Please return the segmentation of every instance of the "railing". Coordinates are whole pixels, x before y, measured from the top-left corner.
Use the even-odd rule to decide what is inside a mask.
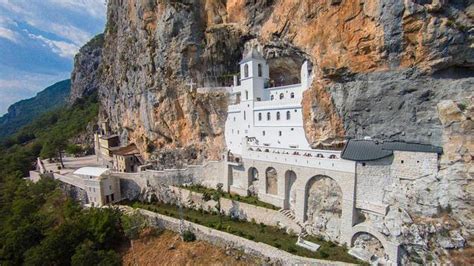
[[[280,99],[274,100],[262,101],[254,102],[254,108],[255,110],[260,109],[267,107],[277,107],[275,108],[290,107],[292,108],[297,107],[301,107],[301,98],[295,98],[291,99],[286,99],[278,100]]]
[[[232,93],[233,87],[199,87],[198,89],[197,87],[197,92],[200,93],[220,92],[223,92]]]
[[[268,87],[265,89],[272,90],[288,89],[294,88],[301,87],[301,84],[290,84],[292,85],[288,85],[273,87]]]
[[[248,147],[248,149],[244,151],[243,156],[244,158],[249,159],[259,160],[294,165],[331,170],[340,171],[351,172],[351,173],[355,172],[355,162],[346,160],[340,158],[340,151],[312,150],[298,149],[275,148],[263,146],[252,145]]]

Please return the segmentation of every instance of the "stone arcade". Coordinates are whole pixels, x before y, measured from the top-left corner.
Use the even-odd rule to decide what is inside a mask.
[[[292,85],[277,87],[269,87],[269,67],[263,57],[256,50],[251,50],[240,63],[240,86],[235,81],[230,93],[231,103],[228,107],[228,115],[225,127],[225,136],[228,149],[223,157],[226,162],[224,184],[228,191],[242,195],[256,194],[259,199],[282,208],[282,212],[301,224],[305,232],[316,235],[322,235],[327,239],[346,244],[351,247],[351,254],[365,260],[397,263],[399,256],[399,243],[395,240],[387,238],[376,229],[372,221],[383,218],[388,212],[388,207],[383,201],[383,188],[401,180],[412,180],[425,175],[435,175],[438,170],[438,155],[443,151],[439,148],[421,144],[398,142],[379,142],[372,140],[349,140],[343,151],[311,149],[304,133],[301,102],[303,93],[311,83],[307,61],[301,66],[301,83]]]
[[[55,178],[85,191],[89,202],[97,202],[98,206],[125,198],[134,199],[150,190],[159,191],[165,187],[196,183],[213,188],[222,183],[225,190],[241,195],[255,195],[261,200],[281,208],[279,212],[268,209],[274,215],[269,215],[252,205],[247,206],[247,214],[270,225],[278,224],[285,219],[287,228],[296,229],[303,234],[317,235],[348,246],[351,254],[363,260],[380,263],[395,264],[400,262],[400,243],[380,226],[393,212],[384,200],[387,187],[412,182],[422,177],[437,175],[441,148],[415,143],[377,141],[370,139],[347,141],[343,150],[326,150],[312,149],[305,136],[301,104],[303,93],[312,82],[308,62],[302,64],[299,84],[276,87],[269,87],[269,67],[264,58],[253,49],[240,61],[240,86],[235,77],[233,87],[223,89],[229,93],[228,115],[225,125],[225,136],[227,149],[222,155],[222,161],[209,161],[201,165],[194,165],[179,169],[154,170],[142,161],[135,146],[120,147],[119,136],[111,133],[105,120],[99,133],[95,135],[95,163],[108,168],[101,168],[99,176],[106,172],[112,183],[105,185],[108,190],[100,189],[101,185],[85,186],[93,179],[90,174],[80,175],[80,171],[72,174],[52,173]],[[32,179],[38,179],[40,173],[52,172],[40,169],[39,173],[33,172]],[[103,181],[107,179],[95,178]]]

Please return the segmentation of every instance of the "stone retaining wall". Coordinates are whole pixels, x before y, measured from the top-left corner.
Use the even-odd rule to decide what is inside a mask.
[[[278,211],[241,202],[225,198],[221,198],[220,201],[221,207],[221,211],[227,215],[233,217],[238,217],[240,220],[253,221],[257,223],[262,223],[266,225],[279,227],[297,234],[300,233],[301,229],[294,221],[288,218]],[[171,186],[170,188],[175,195],[181,195],[181,203],[185,206],[189,208],[209,210],[210,209],[214,210],[217,202],[213,200],[205,201],[204,202],[202,194],[185,189]]]
[[[171,186],[169,185],[179,186],[187,183],[200,184],[207,187],[215,188],[220,181],[218,178],[222,175],[223,171],[224,163],[219,161],[211,161],[201,165],[191,165],[181,169],[166,169],[161,171],[153,170],[148,170],[136,173],[130,173],[112,172],[111,175],[120,178],[121,194],[125,199],[136,199],[147,187],[151,187],[155,188],[163,186]]]
[[[268,264],[272,264],[293,265],[297,264],[326,265],[347,265],[347,263],[320,260],[297,256],[271,246],[266,244],[256,242],[221,231],[213,229],[187,221],[183,221],[184,227],[190,230],[195,234],[197,239],[205,241],[222,248],[232,248],[241,250],[247,254],[258,257],[262,257]],[[176,232],[180,232],[180,220],[142,209],[137,209],[138,212],[147,217],[151,224],[154,226]],[[130,212],[134,209],[130,207],[126,206],[120,206],[120,208]]]

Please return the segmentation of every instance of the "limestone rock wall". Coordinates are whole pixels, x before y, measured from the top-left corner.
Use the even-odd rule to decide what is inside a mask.
[[[371,136],[376,138],[426,142],[444,147],[439,174],[397,184],[384,188],[384,203],[394,208],[400,207],[415,218],[438,215],[440,208],[452,207],[451,218],[461,225],[463,234],[472,235],[472,160],[472,97],[474,90],[473,5],[464,0],[406,0],[355,0],[329,1],[258,0],[254,1],[232,0],[167,1],[161,0],[109,0],[108,5],[108,19],[100,63],[97,70],[102,119],[107,119],[114,130],[119,133],[123,141],[136,143],[146,159],[155,159],[159,165],[171,166],[218,158],[225,147],[223,130],[227,107],[226,96],[220,93],[198,94],[187,85],[191,80],[199,86],[220,86],[230,84],[231,75],[237,73],[237,64],[244,50],[252,46],[259,46],[269,61],[271,73],[290,75],[289,82],[299,73],[290,71],[304,60],[311,61],[314,78],[302,101],[306,136],[313,147],[340,147],[344,138]],[[90,69],[78,63],[76,72]],[[85,91],[89,83],[85,83],[79,86]]]
[[[97,92],[99,84],[99,78],[100,74],[99,67],[101,61],[104,38],[104,34],[99,34],[82,47],[74,59],[74,69],[71,75],[71,91],[68,99],[70,104],[74,103],[76,99],[81,98],[84,96]]]

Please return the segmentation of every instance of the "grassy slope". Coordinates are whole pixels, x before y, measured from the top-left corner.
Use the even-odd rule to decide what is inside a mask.
[[[296,255],[313,258],[346,262],[351,263],[362,264],[362,262],[349,255],[346,248],[331,242],[316,238],[310,239],[321,246],[317,252],[312,252],[296,245],[297,236],[288,234],[284,230],[271,226],[236,220],[226,216],[221,216],[216,213],[210,213],[206,211],[201,211],[185,208],[183,210],[184,219],[195,223],[200,224],[243,237],[255,241],[264,243],[279,248]],[[139,203],[137,202],[132,204],[133,207],[145,209],[176,218],[180,217],[178,206],[160,203],[154,204]]]
[[[70,80],[60,81],[38,93],[35,97],[17,102],[10,107],[8,113],[0,117],[0,139],[15,133],[22,127],[29,123],[40,115],[65,104],[70,91]]]

